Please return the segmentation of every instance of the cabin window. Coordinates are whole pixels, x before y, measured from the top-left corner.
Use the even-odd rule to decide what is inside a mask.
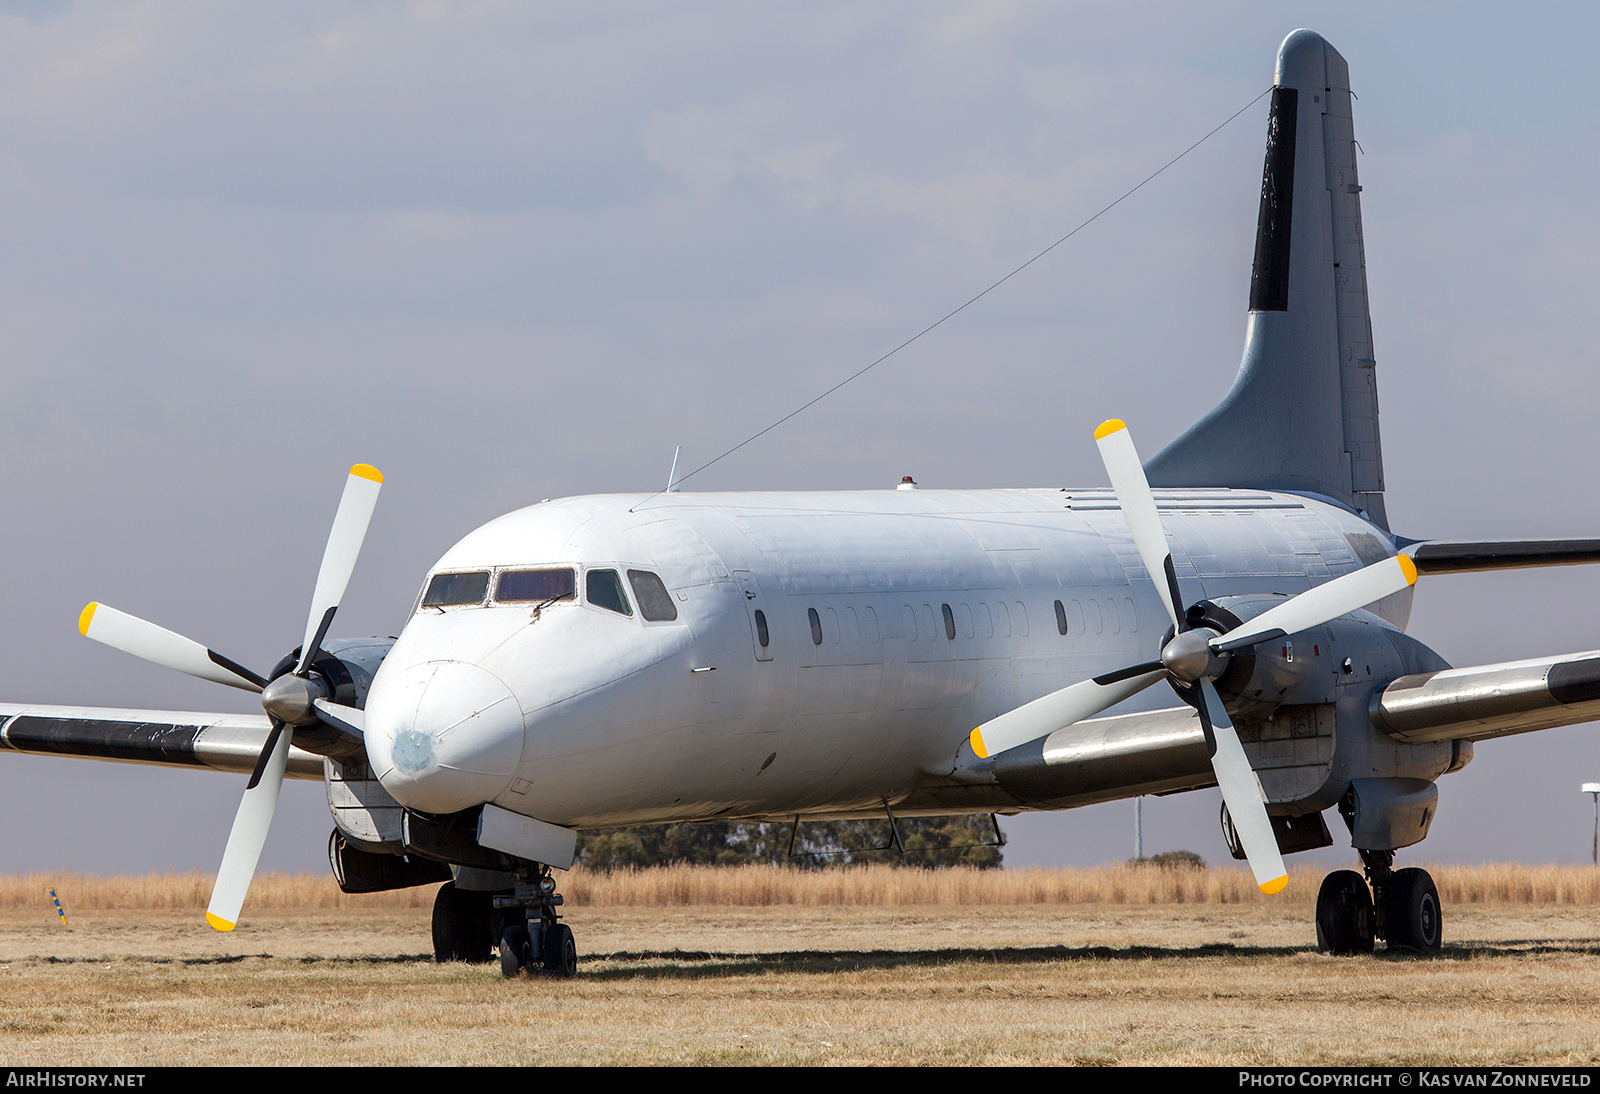
[[[628,616],[633,615],[616,569],[589,570],[586,575],[586,599],[592,605]]]
[[[1069,631],[1067,614],[1062,601],[1058,599],[1054,601],[1054,609],[1057,623],[1058,633],[1062,635],[1067,635]]]
[[[655,622],[677,620],[677,611],[671,596],[660,577],[651,571],[628,570],[627,575],[640,608],[641,615],[645,620]]]
[[[576,598],[575,572],[570,568],[552,568],[547,569],[513,570],[503,571],[497,578],[495,589],[495,600],[502,603],[513,602],[546,602]]]
[[[475,605],[482,604],[486,597],[489,577],[488,570],[463,573],[443,573],[435,575],[431,580],[422,602],[422,607],[439,607]]]
[[[753,612],[758,641],[761,648],[768,648],[770,639],[767,621],[764,611],[758,609]]]
[[[808,608],[808,619],[812,638],[814,645],[819,646],[823,643],[823,632],[820,618],[817,612],[814,608]]]
[[[941,605],[944,624],[944,628],[947,640],[954,640],[956,636],[956,626],[953,612],[951,607],[947,602]]]

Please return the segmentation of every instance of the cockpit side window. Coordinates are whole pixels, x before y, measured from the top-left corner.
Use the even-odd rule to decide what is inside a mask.
[[[640,608],[641,615],[646,621],[659,622],[676,620],[678,613],[671,596],[660,577],[652,572],[629,569],[627,575]]]
[[[587,570],[585,597],[590,604],[631,617],[632,612],[623,589],[621,579],[615,569]]]
[[[487,593],[489,577],[488,570],[462,573],[437,573],[431,580],[422,601],[422,607],[441,607],[475,605],[483,603]]]
[[[495,600],[500,603],[515,602],[545,602],[574,599],[576,594],[574,571],[570,568],[551,568],[545,569],[511,570],[500,572],[495,587]]]

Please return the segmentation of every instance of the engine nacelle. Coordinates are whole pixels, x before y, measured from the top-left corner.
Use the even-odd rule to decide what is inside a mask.
[[[1216,683],[1269,802],[1293,817],[1320,811],[1341,802],[1356,780],[1379,779],[1431,780],[1465,763],[1450,741],[1414,746],[1399,743],[1373,726],[1368,710],[1371,694],[1397,677],[1447,668],[1447,663],[1432,650],[1371,613],[1359,611],[1319,627],[1235,652]],[[1282,602],[1283,596],[1253,595],[1208,600],[1191,609],[1193,622],[1224,632]]]
[[[1341,687],[1418,672],[1436,671],[1449,665],[1433,651],[1369,612],[1359,611],[1308,631],[1260,643],[1228,655],[1228,666],[1214,682],[1231,715],[1248,718],[1269,718],[1280,706],[1336,703]],[[1189,611],[1188,624],[1225,632],[1285,602],[1286,596],[1258,594],[1222,597],[1197,603]],[[1189,701],[1187,691],[1179,686],[1179,694]]]

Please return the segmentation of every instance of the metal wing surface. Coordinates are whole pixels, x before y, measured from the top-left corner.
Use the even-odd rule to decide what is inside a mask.
[[[272,730],[267,716],[112,708],[0,704],[0,750],[186,768],[197,768],[250,775]],[[320,780],[323,776],[323,757],[290,746],[287,778]]]

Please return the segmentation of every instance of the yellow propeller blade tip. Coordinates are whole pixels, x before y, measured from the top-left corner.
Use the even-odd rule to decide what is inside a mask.
[[[91,602],[81,611],[78,623],[80,634],[86,636],[89,629],[96,610],[99,606],[97,602]]]
[[[350,474],[365,478],[378,483],[383,483],[383,474],[376,468],[367,464],[358,464],[351,467]]]
[[[1275,895],[1281,891],[1286,887],[1288,880],[1287,874],[1274,879],[1260,884],[1259,887],[1262,892],[1268,895]]]
[[[969,736],[969,740],[972,748],[976,755],[980,758],[988,758],[988,753],[985,747],[981,736],[980,727],[973,730]]]
[[[1396,556],[1403,573],[1407,580],[1408,584],[1414,585],[1417,579],[1418,575],[1414,562],[1410,557],[1403,555]]]
[[[219,932],[231,932],[237,924],[231,923],[212,913],[207,912],[206,919],[209,925]]]
[[[1126,429],[1126,422],[1116,419],[1112,419],[1106,421],[1096,428],[1094,433],[1094,437],[1097,441],[1118,431]]]

